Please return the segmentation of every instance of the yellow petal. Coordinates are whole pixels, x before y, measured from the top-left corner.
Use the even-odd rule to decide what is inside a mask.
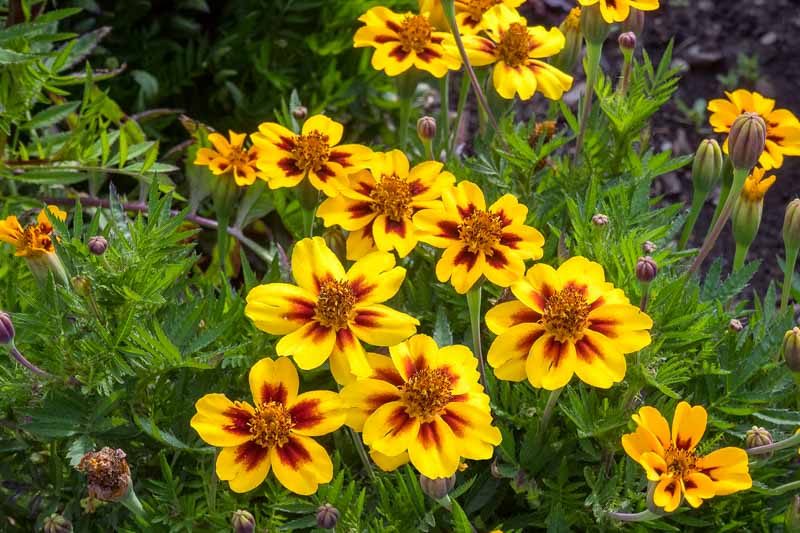
[[[382,453],[389,456],[395,456],[407,451],[411,442],[417,435],[420,423],[418,419],[409,417],[405,410],[405,406],[399,401],[386,403],[380,407],[366,419],[363,428],[363,439],[365,444]]]
[[[362,431],[366,419],[381,406],[394,401],[398,401],[402,396],[397,386],[382,380],[369,378],[351,382],[342,389],[340,395],[349,410],[346,421],[347,425],[358,431]]]
[[[551,335],[546,334],[538,338],[533,345],[530,356],[526,363],[526,370],[529,381],[535,387],[550,390],[556,390],[565,386],[570,380],[574,372],[577,358],[574,345],[570,342],[560,343]]]
[[[637,351],[650,344],[651,340],[648,330],[653,326],[652,319],[637,307],[627,304],[611,304],[598,306],[590,312],[588,329],[604,336],[612,342],[623,353],[629,353]]]
[[[544,333],[544,327],[535,323],[524,323],[513,326],[502,333],[492,342],[487,355],[487,361],[493,368],[498,369],[513,363],[514,367],[514,381],[520,381],[526,377],[525,366],[533,345]],[[507,368],[506,373],[511,372],[511,368]]]
[[[471,253],[465,245],[456,244],[447,248],[442,255],[436,266],[436,274],[439,281],[444,282],[449,279],[455,290],[460,294],[466,294],[484,273],[486,269],[486,261],[483,252]]]
[[[389,472],[393,471],[409,462],[409,456],[407,451],[395,456],[389,456],[377,451],[373,449],[369,453],[370,456],[379,468],[385,472]]]
[[[349,326],[358,338],[374,346],[390,346],[398,343],[414,334],[419,323],[417,319],[381,304],[357,305],[355,312],[355,317]]]
[[[714,484],[709,477],[701,473],[695,473],[688,474],[683,481],[683,490],[686,501],[694,508],[699,507],[704,499],[712,498],[715,494],[715,488]]]
[[[440,418],[452,431],[457,443],[457,448],[464,457],[479,460],[492,458],[494,451],[494,447],[502,442],[502,436],[498,428],[492,426],[492,416],[488,409],[483,410],[471,405],[453,402],[448,405],[441,414]]]
[[[575,342],[575,348],[577,357],[575,372],[579,379],[592,386],[600,388],[609,388],[615,383],[622,381],[626,371],[626,361],[624,355],[610,342],[604,336],[589,330],[584,332],[583,337]]]
[[[257,362],[251,369],[249,373],[249,383],[253,399],[256,404],[264,404],[274,401],[286,406],[294,402],[298,392],[299,384],[299,377],[293,363],[287,358],[280,358],[276,360],[265,358]]]
[[[216,465],[216,471],[219,478],[229,482],[230,488],[233,492],[242,493],[255,489],[266,479],[270,469],[270,461],[269,450],[253,442],[248,442],[235,447],[227,447],[222,449],[217,458]]]
[[[678,449],[693,450],[697,445],[701,439],[706,429],[707,417],[706,410],[701,406],[690,406],[687,402],[683,401],[677,405],[672,422],[672,441]]]
[[[297,366],[304,370],[308,370],[316,368],[323,364],[333,350],[336,339],[336,334],[333,329],[323,326],[317,322],[310,322],[297,330],[283,337],[276,346],[276,352],[282,356],[293,356]]]
[[[389,349],[390,355],[395,367],[398,371],[402,378],[406,381],[418,371],[422,369],[435,367],[439,349],[433,338],[427,335],[417,334],[410,338],[406,341],[392,346]]]
[[[323,115],[314,115],[306,120],[302,128],[301,135],[307,135],[316,131],[328,137],[327,142],[330,147],[337,145],[341,141],[343,134],[343,125]]]
[[[336,256],[328,247],[322,237],[305,238],[296,243],[292,255],[292,273],[299,286],[318,296],[321,282],[327,280],[342,280],[345,276],[344,269]]]
[[[449,426],[437,415],[430,421],[420,424],[417,434],[410,442],[408,451],[411,462],[419,472],[430,478],[444,478],[449,477],[455,473],[461,463],[458,442]]]
[[[290,404],[288,408],[293,424],[292,430],[296,433],[307,436],[319,436],[331,433],[343,425],[347,414],[347,407],[337,393],[330,391],[310,391],[300,395]]]
[[[351,266],[346,275],[357,302],[365,304],[370,303],[381,303],[393,297],[399,290],[406,276],[406,269],[402,267],[395,267],[395,259],[393,254],[382,252],[373,252],[358,260]]]
[[[645,470],[648,480],[653,481],[659,481],[663,475],[667,474],[668,469],[664,458],[659,454],[652,452],[647,452],[642,454],[638,462],[640,463]]]
[[[663,509],[668,513],[676,510],[680,504],[682,495],[681,483],[680,479],[667,476],[665,476],[657,483],[653,496],[655,505]]]
[[[294,331],[313,320],[316,302],[313,294],[297,286],[281,283],[274,283],[256,286],[248,293],[245,314],[261,330],[274,335],[284,335]]]
[[[249,420],[254,412],[253,408],[245,402],[233,402],[222,394],[206,394],[195,403],[196,413],[191,420],[190,424],[205,442],[213,446],[223,447],[228,446],[235,446],[249,441],[251,437],[248,425]]]
[[[327,483],[333,478],[333,466],[327,451],[319,444],[309,437],[293,434],[287,443],[282,446],[273,447],[270,451],[270,458],[275,476],[281,484],[289,490],[301,495],[310,495],[316,492],[319,484]]]
[[[530,323],[537,323],[541,318],[541,314],[531,309],[518,300],[504,302],[496,305],[487,312],[484,319],[489,330],[498,335],[503,333],[508,329],[519,324]]]

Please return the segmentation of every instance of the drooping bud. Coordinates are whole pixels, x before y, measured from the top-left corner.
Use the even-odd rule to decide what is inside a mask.
[[[430,116],[423,116],[418,120],[416,129],[420,140],[424,143],[429,142],[435,138],[437,130],[437,124],[436,119]]]
[[[795,250],[800,249],[800,199],[796,198],[788,204],[784,220],[783,231],[783,239],[786,250]]]
[[[339,513],[338,509],[329,503],[327,503],[317,509],[317,526],[322,529],[332,529],[336,527],[339,519]]]
[[[624,32],[619,35],[618,39],[618,43],[621,51],[624,56],[631,54],[636,48],[637,40],[636,35],[632,32]]]
[[[644,30],[645,22],[645,13],[639,9],[631,8],[629,16],[622,24],[621,31],[633,33],[640,38]]]
[[[784,515],[784,531],[789,532],[793,532],[800,531],[800,495],[795,495],[790,502]]]
[[[763,427],[754,426],[749,430],[747,431],[745,439],[747,448],[749,449],[772,444],[773,440],[772,435]]]
[[[256,525],[255,520],[252,514],[245,510],[238,510],[233,513],[231,523],[235,533],[254,533]]]
[[[751,175],[747,177],[740,195],[739,200],[735,205],[732,216],[732,222],[734,238],[738,246],[749,247],[755,239],[759,229],[763,211],[764,196],[775,180],[774,175],[764,179],[765,169],[756,167]]]
[[[108,245],[106,238],[102,236],[94,236],[89,239],[87,245],[90,252],[94,255],[98,256],[102,255],[106,252]]]
[[[430,497],[436,500],[440,500],[449,494],[455,486],[456,480],[456,476],[454,475],[447,478],[438,478],[432,479],[420,474],[419,479],[420,485],[423,492]]]
[[[54,513],[43,520],[43,529],[44,533],[72,533],[73,529],[72,523],[63,516],[56,513]]]
[[[653,253],[658,249],[656,244],[651,241],[645,241],[642,245],[642,251],[647,255],[649,255]]]
[[[700,144],[695,155],[692,168],[692,177],[695,193],[701,195],[706,196],[716,184],[720,177],[722,172],[723,162],[723,156],[722,151],[717,141],[713,139],[704,139]]]
[[[126,460],[124,450],[105,447],[99,451],[86,453],[77,466],[77,470],[87,474],[89,497],[110,502],[119,501],[126,493],[132,483],[130,469]]]
[[[610,221],[608,216],[604,214],[598,214],[593,215],[591,221],[593,225],[600,227],[608,225]]]
[[[556,68],[568,74],[573,72],[578,63],[582,49],[582,37],[580,28],[581,14],[581,7],[575,7],[568,14],[559,27],[565,38],[565,45],[558,54],[551,59],[551,64]]]
[[[728,151],[731,162],[736,169],[743,169],[750,171],[757,163],[765,148],[766,134],[766,126],[762,117],[756,113],[745,112],[736,119],[731,127],[728,139]]]
[[[794,328],[786,332],[784,338],[782,348],[783,358],[788,368],[793,372],[800,372],[800,328],[794,326]]]
[[[653,258],[648,256],[638,258],[636,269],[636,275],[638,280],[642,283],[650,283],[656,276],[658,272],[658,268],[657,264]]]
[[[15,335],[15,330],[10,316],[8,313],[0,311],[0,344],[5,345],[13,342]]]
[[[598,45],[604,42],[610,30],[610,24],[603,19],[598,3],[591,6],[584,6],[581,11],[580,26],[581,32],[585,40],[589,43]]]
[[[741,332],[744,328],[744,327],[743,323],[739,320],[734,318],[730,320],[729,325],[728,327],[729,331],[736,333]]]
[[[302,121],[307,117],[308,113],[308,109],[304,106],[297,106],[292,110],[292,114],[295,119]]]

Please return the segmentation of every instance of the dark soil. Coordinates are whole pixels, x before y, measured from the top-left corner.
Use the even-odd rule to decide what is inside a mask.
[[[645,48],[654,60],[660,58],[669,41],[674,38],[674,64],[685,68],[676,99],[691,109],[697,101],[724,97],[724,91],[739,88],[754,90],[777,101],[776,107],[788,109],[800,116],[800,70],[796,54],[800,46],[800,0],[663,0],[661,9],[648,15],[643,39]],[[748,261],[761,260],[762,264],[752,282],[755,292],[763,294],[771,280],[783,280],[777,257],[783,257],[782,226],[786,204],[800,192],[794,177],[800,173],[800,157],[788,157],[781,168],[773,172],[778,179],[765,198],[764,214],[759,234],[750,251]],[[714,135],[720,142],[724,139],[710,129],[706,113],[696,122],[675,103],[671,103],[655,118],[654,131],[657,147],[672,149],[676,155],[691,154],[703,138]],[[663,195],[666,201],[690,203],[692,189],[689,168],[675,174],[663,177],[654,186],[654,195]],[[557,25],[574,3],[561,0],[530,0],[526,7],[530,22]],[[697,225],[692,243],[698,247],[708,227],[717,202],[716,192],[709,199]],[[735,250],[729,226],[712,252],[712,257],[721,256],[729,266]],[[740,67],[739,54],[757,57],[758,71],[752,74]],[[719,77],[732,77],[732,85],[725,87]],[[615,34],[609,38],[606,49],[615,48]],[[737,79],[728,75],[742,70]]]

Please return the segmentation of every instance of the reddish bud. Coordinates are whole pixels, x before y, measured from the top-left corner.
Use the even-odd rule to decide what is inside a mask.
[[[339,519],[339,510],[332,505],[327,503],[317,509],[317,524],[320,529],[332,529],[336,527]]]
[[[656,277],[658,270],[657,264],[652,257],[648,256],[638,258],[636,270],[637,279],[642,283],[649,283]]]
[[[106,252],[108,245],[106,238],[102,236],[94,236],[89,239],[87,245],[88,248],[91,253],[98,256],[102,255]]]
[[[15,330],[11,318],[9,314],[4,312],[0,312],[0,344],[7,344],[12,343],[15,336]]]

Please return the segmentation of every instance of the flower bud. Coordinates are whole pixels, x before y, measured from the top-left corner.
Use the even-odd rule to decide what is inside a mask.
[[[730,320],[728,330],[735,333],[741,332],[744,328],[744,326],[740,320],[734,318]]]
[[[765,172],[763,168],[755,168],[745,182],[738,201],[735,205],[732,216],[732,222],[734,238],[738,246],[747,247],[755,240],[761,221],[765,194],[775,181],[774,175],[764,179]]]
[[[423,492],[430,497],[436,500],[442,499],[450,493],[454,487],[456,482],[456,475],[453,475],[447,478],[438,478],[432,479],[420,474],[419,479],[420,485]]]
[[[323,238],[326,244],[342,263],[345,263],[346,259],[346,243],[347,239],[339,226],[333,226],[326,229],[323,234]]]
[[[72,523],[63,516],[56,513],[54,513],[43,520],[43,529],[44,533],[72,533],[73,529]]]
[[[638,280],[642,283],[649,283],[656,277],[658,270],[657,264],[653,258],[648,256],[638,258],[636,269],[636,275]]]
[[[722,151],[716,140],[712,139],[704,139],[700,144],[695,155],[692,168],[692,177],[695,193],[706,196],[716,184],[722,173],[723,161]]]
[[[637,41],[636,35],[632,32],[624,32],[619,35],[618,40],[618,44],[623,55],[626,56],[634,51],[636,47]]]
[[[98,452],[90,452],[84,455],[76,469],[87,474],[89,497],[109,502],[118,501],[124,497],[132,483],[129,466],[125,458],[124,450],[105,447]]]
[[[591,221],[593,225],[600,227],[608,225],[610,221],[608,216],[604,214],[596,214],[592,216]]]
[[[423,116],[418,120],[416,130],[417,128],[417,133],[420,139],[423,143],[429,142],[435,138],[437,130],[437,122],[432,116]]]
[[[10,316],[8,313],[0,311],[0,344],[8,344],[13,342],[15,335],[15,330]]]
[[[745,112],[736,119],[731,127],[728,139],[728,150],[731,162],[736,169],[743,169],[750,171],[757,163],[765,148],[766,134],[766,126],[762,117],[756,113]]]
[[[580,27],[581,11],[581,7],[575,7],[568,14],[559,27],[565,38],[565,44],[561,51],[551,59],[551,64],[558,69],[568,74],[573,72],[578,63],[582,49],[582,39]]]
[[[88,248],[91,253],[97,256],[103,255],[107,251],[108,243],[105,237],[101,236],[94,236],[89,239],[87,245]]]
[[[332,529],[336,527],[339,519],[339,510],[329,503],[327,503],[317,509],[317,526],[322,529]]]
[[[640,37],[644,31],[645,21],[645,13],[639,9],[631,8],[629,16],[622,24],[621,31],[627,32],[631,32]]]
[[[657,245],[651,241],[645,241],[642,245],[642,251],[647,255],[649,255],[653,253],[657,250]]]
[[[252,514],[245,510],[238,510],[233,513],[231,523],[235,533],[254,533],[256,524]]]
[[[295,119],[299,120],[303,120],[307,117],[308,113],[308,109],[304,106],[297,106],[292,110],[292,114]]]
[[[782,348],[783,357],[788,368],[793,372],[800,372],[800,328],[794,327],[793,329],[786,332],[784,338]]]
[[[581,33],[587,42],[596,45],[602,44],[605,40],[610,30],[610,24],[604,20],[600,11],[599,4],[595,4],[590,6],[584,6],[581,11],[580,25]]]
[[[746,447],[749,449],[772,444],[773,440],[772,436],[769,431],[762,427],[753,426],[751,429],[746,432]]]
[[[784,515],[784,530],[786,533],[800,531],[800,495],[795,495],[791,500]]]
[[[800,199],[796,198],[788,204],[784,220],[783,231],[783,239],[786,250],[795,250],[800,249]]]
[[[71,279],[71,283],[74,290],[77,295],[84,297],[88,297],[91,293],[92,287],[91,281],[87,277],[83,276],[76,276]]]

